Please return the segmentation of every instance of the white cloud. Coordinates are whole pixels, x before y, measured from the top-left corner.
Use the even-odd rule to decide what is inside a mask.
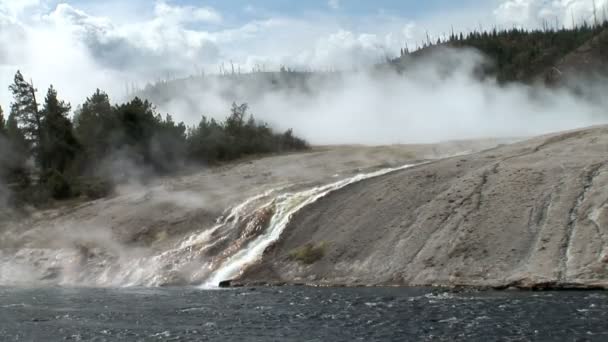
[[[432,13],[411,19],[384,13],[355,18],[337,17],[331,13],[309,13],[298,17],[273,14],[251,7],[249,15],[256,18],[248,22],[235,22],[234,15],[224,21],[223,15],[213,8],[202,6],[181,6],[170,0],[159,0],[152,2],[133,1],[129,11],[85,11],[69,1],[50,7],[57,0],[0,0],[0,103],[5,104],[9,101],[6,86],[17,68],[34,78],[42,92],[51,82],[74,103],[98,87],[120,95],[128,82],[140,84],[169,76],[185,76],[201,69],[216,72],[218,64],[233,61],[247,71],[257,65],[276,70],[280,65],[319,70],[354,67],[379,62],[387,56],[393,56],[407,44],[411,50],[426,41],[427,31],[433,40],[450,33],[452,24],[456,31],[467,31],[484,27],[520,25],[541,26],[543,21],[569,23],[571,12],[577,18],[591,18],[592,0],[503,0],[498,4],[485,2],[476,9],[468,8]],[[597,0],[598,9],[607,4],[608,0]],[[329,6],[340,7],[340,1],[328,1]],[[120,2],[111,1],[108,6],[116,9]],[[142,13],[132,8],[148,8]]]
[[[321,37],[317,42],[314,48],[306,54],[300,56],[305,58],[297,62],[300,66],[304,66],[308,65],[314,68],[321,68],[331,66],[343,69],[351,69],[363,65],[367,65],[379,62],[388,54],[388,49],[383,38],[375,34],[356,34],[350,31],[341,30],[325,37]]]
[[[30,8],[40,6],[41,4],[41,0],[0,0],[0,14],[4,13],[14,17],[14,16],[18,16],[22,14],[25,10]]]
[[[118,95],[122,93],[127,83],[151,80],[170,75],[179,76],[194,72],[198,65],[215,64],[219,61],[219,50],[208,33],[188,29],[184,25],[193,21],[216,22],[221,16],[208,8],[172,7],[163,2],[158,2],[152,19],[126,24],[117,24],[110,18],[93,16],[66,3],[60,3],[52,11],[32,17],[27,15],[21,17],[15,14],[30,7],[10,7],[6,0],[0,0],[0,82],[8,86],[15,71],[20,69],[35,80],[40,91],[44,92],[52,82],[64,97],[73,102],[80,101],[98,87]],[[0,103],[8,103],[8,93],[5,85],[0,90]]]
[[[178,23],[199,22],[218,23],[222,21],[222,17],[220,13],[211,8],[207,7],[181,6],[173,6],[162,0],[158,0],[155,5],[154,12],[157,18],[162,18],[162,20],[166,20]]]
[[[500,4],[494,13],[499,24],[508,25],[517,25],[527,27],[541,27],[546,24],[551,27],[560,26],[572,27],[572,25],[579,25],[586,21],[591,24],[594,20],[594,2],[597,19],[601,21],[608,10],[608,1],[604,0],[555,0],[551,1],[543,0],[506,0]]]

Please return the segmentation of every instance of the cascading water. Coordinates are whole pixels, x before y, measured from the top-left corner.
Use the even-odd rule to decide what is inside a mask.
[[[119,287],[132,286],[200,285],[204,288],[216,288],[221,281],[234,279],[248,266],[260,259],[267,248],[279,239],[293,214],[330,193],[357,182],[407,168],[410,165],[357,175],[329,184],[301,190],[302,185],[287,185],[278,187],[249,198],[226,212],[213,225],[189,234],[169,248],[136,247],[123,244],[113,239],[111,235],[91,237],[85,236],[60,246],[29,244],[24,244],[14,252],[0,249],[0,285],[10,285],[21,282],[40,285],[45,283],[69,286]]]
[[[272,202],[266,205],[264,209],[272,209],[274,213],[267,229],[265,233],[256,238],[243,248],[223,262],[211,275],[202,287],[209,288],[217,287],[220,282],[234,278],[247,266],[259,259],[262,255],[265,249],[278,240],[293,215],[303,208],[313,203],[332,192],[354,183],[367,179],[376,177],[407,168],[412,166],[410,164],[402,167],[385,169],[371,173],[365,174],[361,174],[330,184],[313,188],[308,190],[292,193],[279,194]]]
[[[184,283],[194,284],[199,282],[202,288],[217,288],[221,281],[234,279],[249,265],[259,260],[265,249],[278,240],[293,214],[332,192],[354,183],[411,167],[410,165],[400,167],[383,169],[375,172],[360,174],[329,184],[301,191],[289,192],[287,186],[270,190],[246,200],[228,211],[214,227],[202,230],[188,236],[175,248],[145,261],[147,265],[145,273],[149,274],[145,283],[149,286],[167,282],[167,274],[173,271],[181,274]]]

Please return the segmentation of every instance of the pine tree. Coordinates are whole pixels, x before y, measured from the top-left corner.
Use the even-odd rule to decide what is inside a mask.
[[[29,158],[29,145],[24,133],[18,126],[17,120],[14,114],[10,114],[7,120],[5,125],[6,135],[13,150],[17,153],[24,157],[24,159]]]
[[[0,105],[0,133],[1,135],[5,135],[6,133],[6,123],[5,121],[2,107]]]
[[[233,103],[231,108],[231,112],[230,116],[226,119],[226,129],[228,133],[237,136],[239,135],[243,126],[245,122],[244,120],[248,110],[248,104],[245,103],[240,105]]]
[[[8,87],[13,95],[13,99],[14,101],[11,106],[11,113],[17,121],[17,123],[22,129],[24,134],[30,145],[36,150],[42,138],[42,117],[39,111],[35,93],[37,92],[32,83],[26,82],[20,71],[17,71],[14,78],[14,83]]]
[[[74,125],[75,135],[87,154],[87,159],[91,162],[97,161],[104,157],[108,152],[111,141],[115,139],[114,135],[117,134],[117,118],[114,112],[107,94],[98,89],[95,93],[87,99],[80,109],[74,114]]]
[[[38,156],[39,162],[43,173],[52,172],[57,172],[63,175],[76,156],[79,144],[74,136],[73,131],[72,124],[68,117],[71,108],[70,104],[58,99],[56,90],[51,86],[48,91],[42,111],[43,119],[43,137],[41,144],[40,152]]]
[[[12,153],[11,148],[6,136],[6,126],[2,108],[0,105],[0,181],[3,181],[6,176],[8,175],[9,165],[12,159],[10,155]],[[2,189],[0,186],[0,198],[2,194]]]
[[[27,186],[29,183],[29,179],[27,169],[27,162],[30,157],[30,150],[29,145],[22,130],[18,127],[17,120],[12,113],[5,122],[5,131],[7,146],[9,150],[6,155],[4,170],[1,170],[8,181],[11,182],[15,181],[22,186]]]

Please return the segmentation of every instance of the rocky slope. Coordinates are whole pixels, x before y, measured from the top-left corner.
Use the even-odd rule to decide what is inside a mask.
[[[57,208],[41,211],[34,210],[25,217],[10,218],[5,208],[0,208],[0,285],[130,286],[200,285],[225,261],[248,245],[251,240],[265,233],[263,226],[274,213],[263,206],[282,193],[299,191],[349,178],[356,174],[392,166],[398,166],[420,160],[491,147],[498,143],[494,140],[468,142],[464,141],[432,145],[412,145],[375,147],[349,146],[317,148],[309,153],[275,156],[208,169],[181,177],[163,178],[144,184],[133,184],[120,188],[116,196],[87,203],[65,203]],[[267,195],[262,195],[273,189],[281,189]],[[253,198],[247,205],[240,205]]]
[[[335,192],[297,213],[276,243],[265,251],[263,261],[250,267],[234,284],[271,283],[303,283],[315,285],[416,285],[506,287],[608,287],[608,160],[608,127],[604,126],[546,136],[470,155],[440,160],[358,183]]]
[[[555,65],[544,72],[544,80],[551,85],[568,84],[581,87],[593,80],[603,81],[608,73],[608,30],[603,30],[592,39],[573,51],[561,58]]]

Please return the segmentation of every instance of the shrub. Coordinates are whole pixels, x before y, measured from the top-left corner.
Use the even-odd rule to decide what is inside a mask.
[[[230,116],[223,123],[203,117],[198,126],[189,129],[187,139],[188,155],[191,160],[209,163],[228,161],[252,155],[281,152],[300,151],[309,149],[308,142],[294,135],[291,129],[282,134],[274,131],[265,123],[257,120],[251,115],[245,120],[248,108],[246,104],[239,105],[233,104]]]
[[[11,200],[16,207],[22,207],[28,205],[39,206],[43,206],[49,203],[51,199],[51,194],[48,188],[43,184],[35,184],[22,188],[16,189]]]
[[[291,260],[294,260],[302,264],[309,265],[313,264],[323,258],[325,254],[327,243],[321,242],[320,244],[316,245],[309,243],[291,252],[289,256]]]
[[[45,179],[44,184],[54,199],[67,199],[72,195],[72,191],[71,186],[67,179],[62,174],[57,171],[53,170],[49,174]]]
[[[114,190],[113,184],[109,181],[98,178],[94,178],[92,179],[88,179],[84,181],[82,186],[84,194],[88,199],[93,200],[103,198],[111,195]]]

